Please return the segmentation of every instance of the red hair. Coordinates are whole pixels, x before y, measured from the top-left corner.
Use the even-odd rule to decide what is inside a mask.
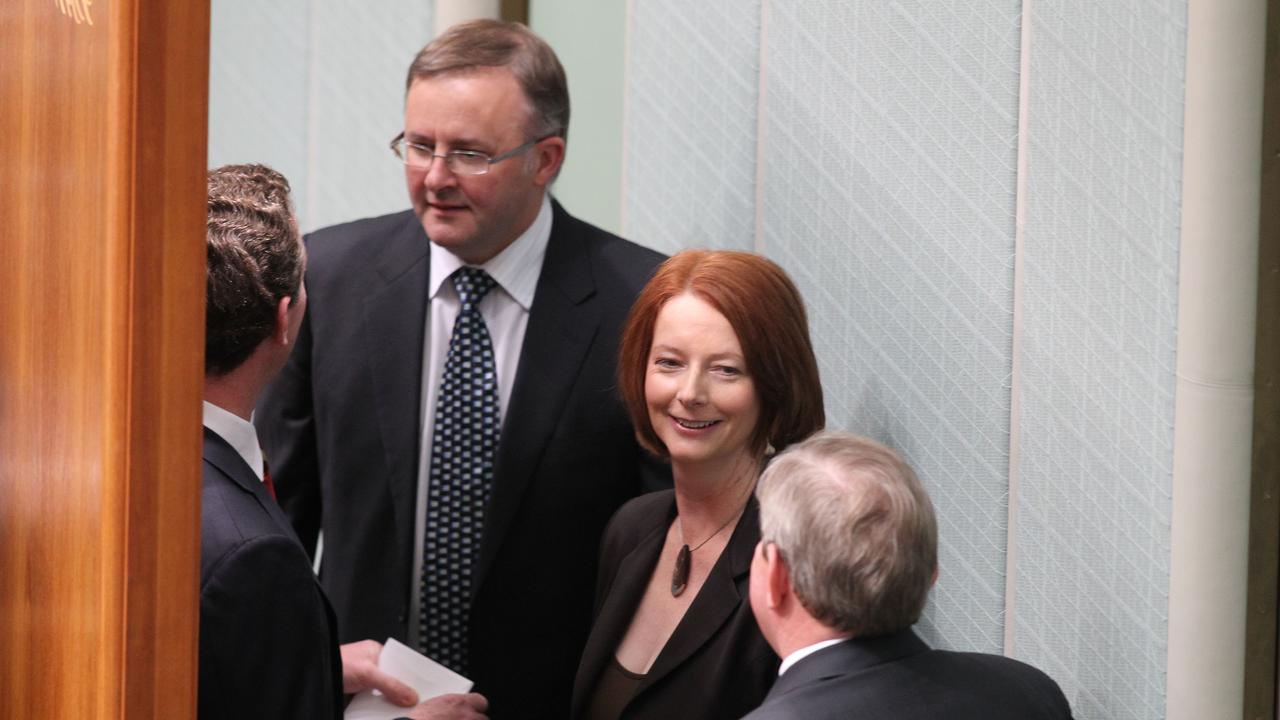
[[[669,300],[689,292],[708,303],[725,317],[736,334],[760,404],[759,422],[751,439],[751,452],[761,456],[770,444],[779,451],[823,428],[826,419],[818,368],[810,340],[803,300],[794,284],[778,265],[759,255],[744,252],[691,250],[679,253],[663,263],[639,295],[630,312],[621,337],[618,370],[619,389],[641,446],[664,458],[667,450],[650,423],[645,395],[645,382],[656,320],[660,310]]]

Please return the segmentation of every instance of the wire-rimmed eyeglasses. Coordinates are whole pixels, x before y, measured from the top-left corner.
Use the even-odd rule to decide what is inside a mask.
[[[468,150],[454,150],[444,154],[436,154],[432,147],[407,140],[402,131],[390,143],[390,148],[394,153],[406,166],[424,170],[429,169],[436,158],[443,158],[450,172],[459,175],[483,175],[489,172],[489,166],[522,154],[550,136],[546,136],[529,141],[511,150],[493,157],[483,152]]]

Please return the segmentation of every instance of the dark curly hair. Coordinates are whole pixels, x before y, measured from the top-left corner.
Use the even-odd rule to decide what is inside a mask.
[[[261,164],[222,166],[208,172],[206,348],[205,372],[211,375],[222,375],[239,367],[274,328],[276,306],[281,298],[298,296],[303,278],[303,253],[289,195],[290,185],[280,173]]]

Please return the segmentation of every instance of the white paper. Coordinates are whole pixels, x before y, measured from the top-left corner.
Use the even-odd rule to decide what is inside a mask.
[[[469,692],[473,685],[472,681],[456,673],[390,637],[384,644],[378,663],[379,669],[397,678],[417,691],[420,703],[437,696],[445,694]],[[397,706],[387,700],[382,694],[368,689],[356,695],[346,709],[344,716],[345,720],[390,720],[408,715],[411,708]]]

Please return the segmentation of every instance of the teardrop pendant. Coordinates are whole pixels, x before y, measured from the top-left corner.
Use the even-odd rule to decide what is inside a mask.
[[[677,597],[685,590],[689,578],[691,558],[691,552],[689,546],[685,543],[678,552],[673,571],[671,586],[671,592],[673,597]]]

